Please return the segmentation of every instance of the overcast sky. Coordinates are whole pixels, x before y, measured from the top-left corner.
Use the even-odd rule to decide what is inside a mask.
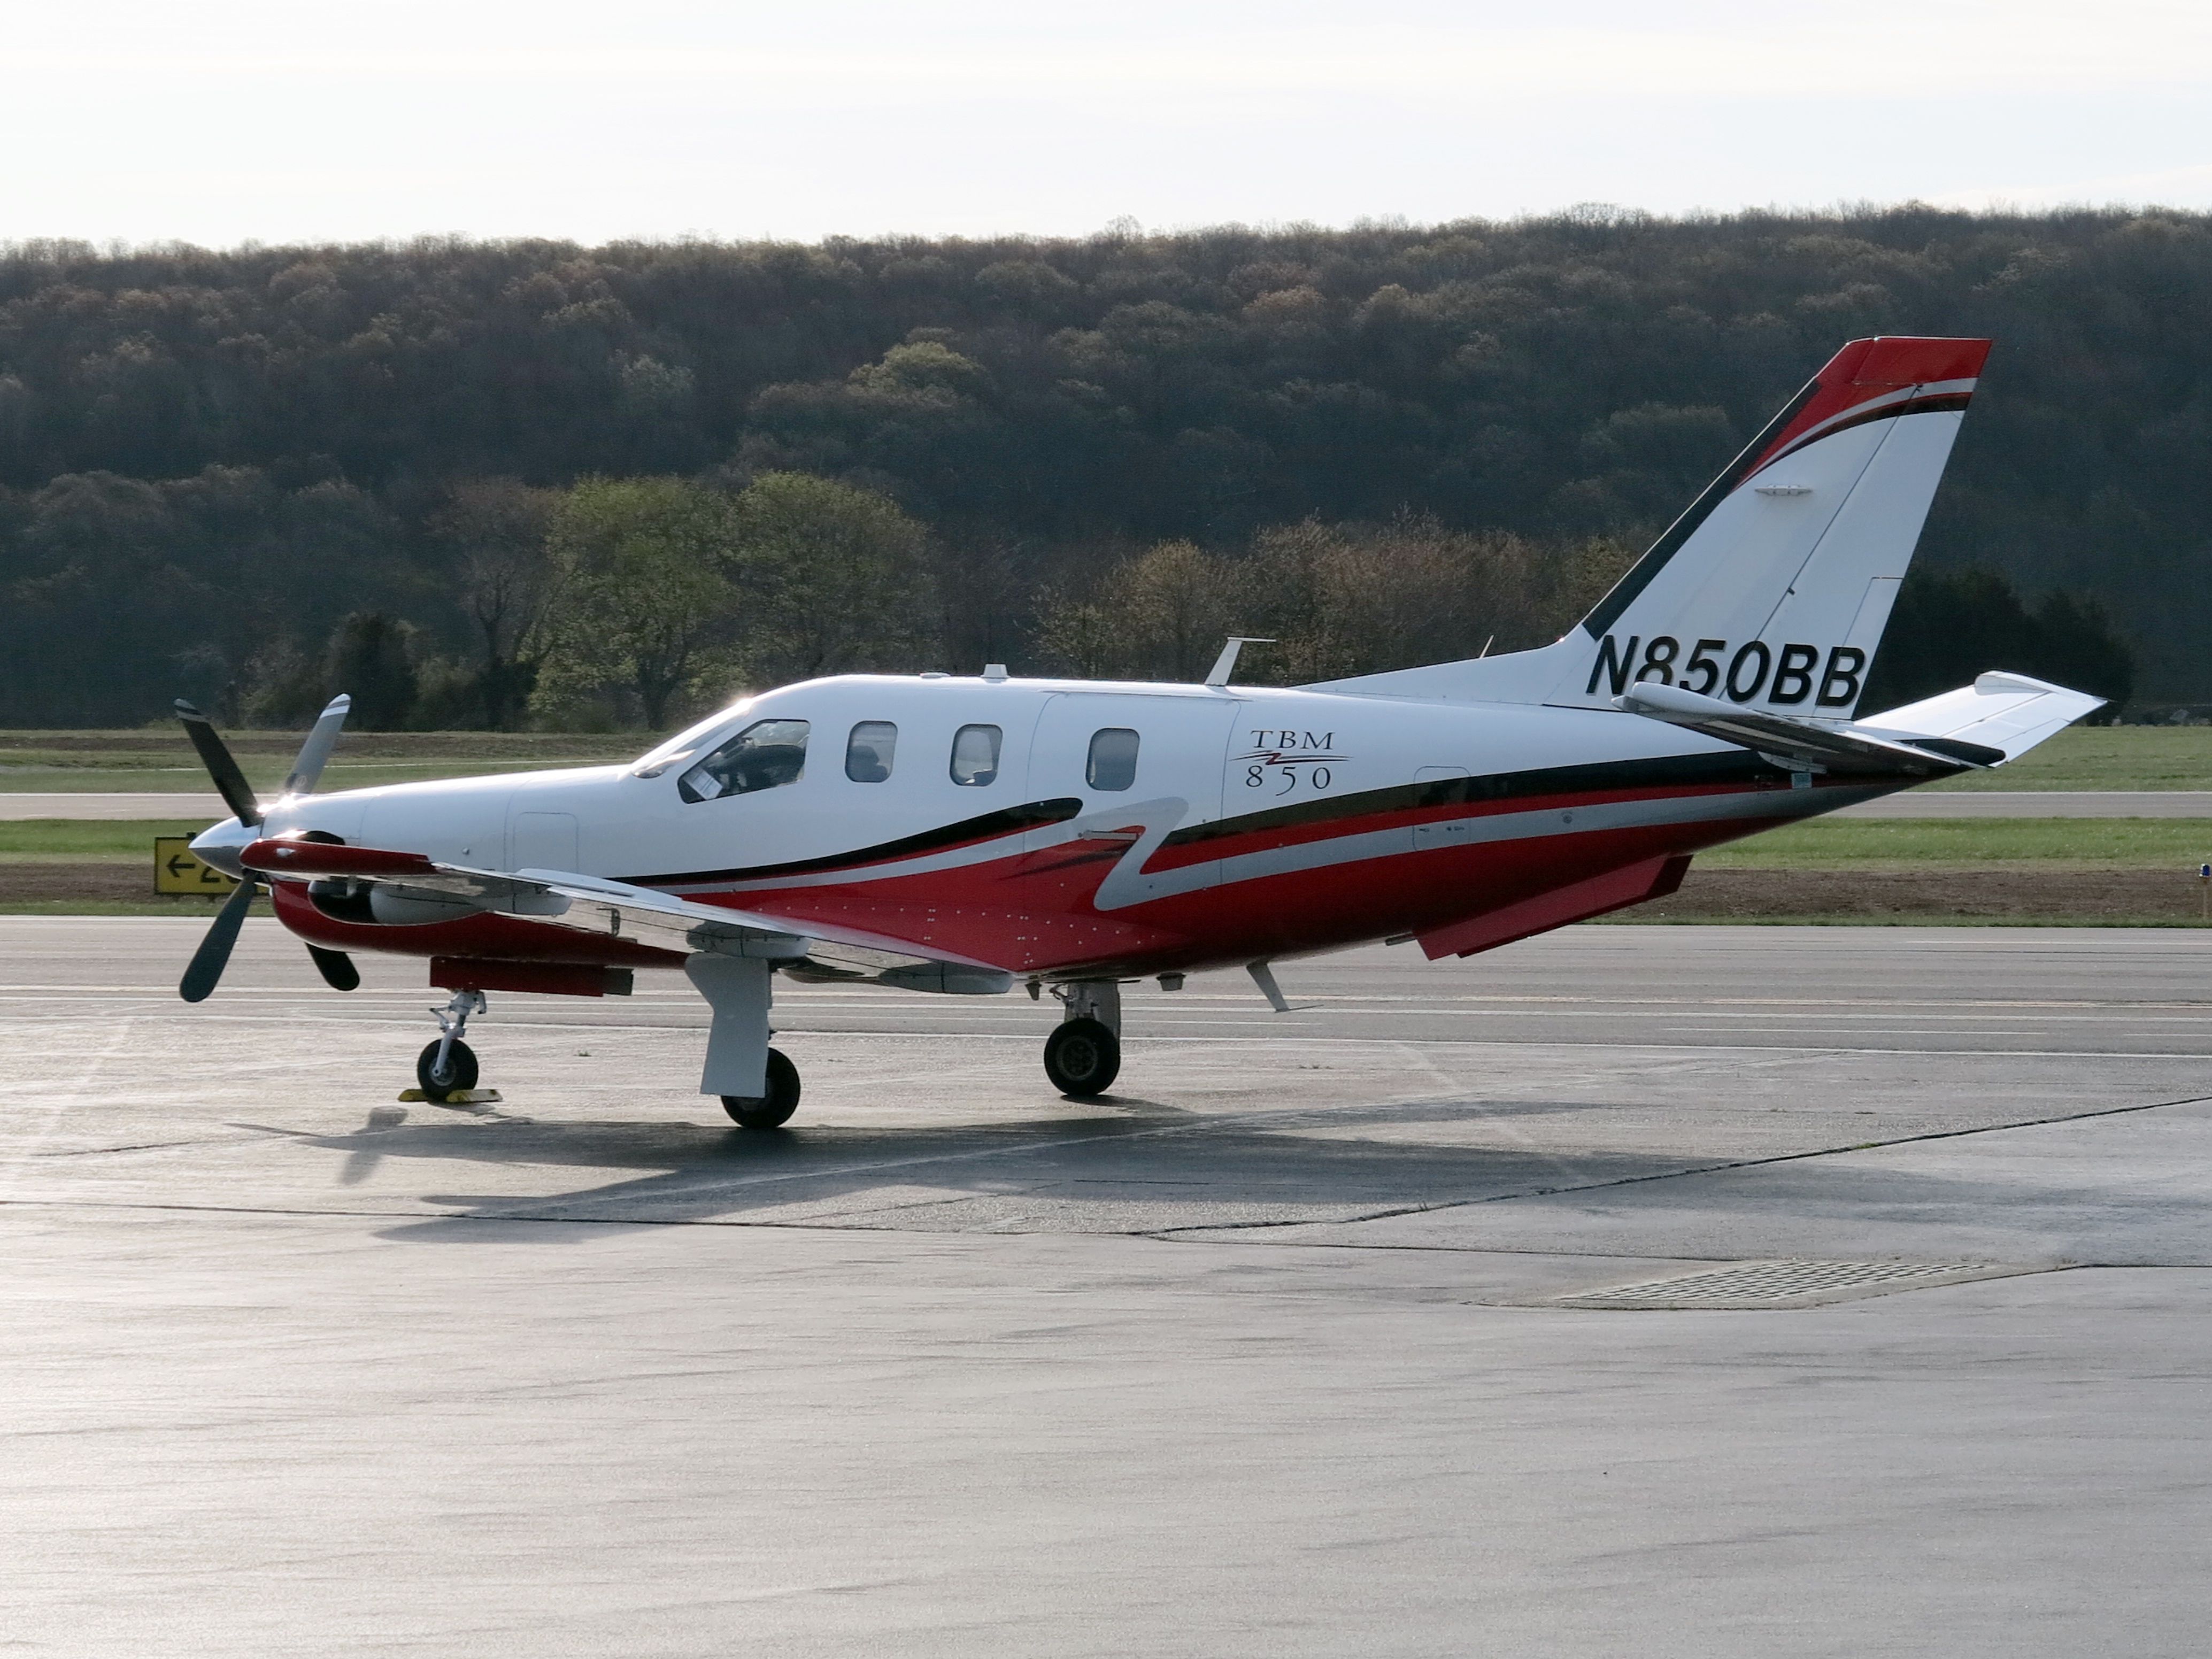
[[[1885,0],[1583,3],[1146,0],[1056,5],[1035,0],[76,0],[10,9],[0,55],[0,240],[51,236],[230,244],[462,233],[477,236],[815,238],[834,234],[1086,234],[1123,216],[1147,226],[1508,216],[1597,200],[1662,212],[1921,198],[1958,206],[2148,202],[2212,208],[2212,4],[2204,0]]]

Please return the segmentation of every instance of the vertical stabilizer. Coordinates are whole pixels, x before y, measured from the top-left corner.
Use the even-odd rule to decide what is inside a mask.
[[[1635,682],[1654,681],[1750,707],[1814,719],[1850,719],[1990,343],[1984,339],[1883,337],[1850,343],[1787,404],[1564,641],[1536,651],[1334,683],[1328,689],[1375,694],[1607,707]]]

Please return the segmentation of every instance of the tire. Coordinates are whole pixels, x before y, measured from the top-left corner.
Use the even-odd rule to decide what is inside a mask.
[[[795,1114],[802,1092],[799,1075],[794,1064],[781,1051],[770,1048],[767,1055],[766,1081],[767,1093],[760,1098],[720,1097],[726,1113],[738,1127],[748,1129],[771,1129],[781,1127]]]
[[[439,1077],[434,1072],[442,1039],[428,1044],[418,1057],[416,1071],[419,1088],[428,1099],[443,1103],[453,1094],[474,1090],[480,1076],[477,1058],[465,1042],[457,1039],[451,1044],[446,1076]]]
[[[1121,1059],[1118,1039],[1104,1024],[1089,1018],[1062,1022],[1048,1039],[1043,1061],[1048,1079],[1065,1096],[1078,1099],[1098,1097],[1109,1088],[1118,1073]]]

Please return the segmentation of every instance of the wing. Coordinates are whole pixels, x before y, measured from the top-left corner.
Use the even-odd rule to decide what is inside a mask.
[[[997,994],[1012,988],[1012,975],[986,964],[927,955],[856,931],[814,927],[801,934],[774,918],[701,903],[646,888],[576,873],[538,870],[490,871],[441,863],[419,854],[304,840],[264,839],[249,845],[240,856],[242,866],[268,877],[301,880],[342,878],[386,888],[400,896],[465,900],[483,908],[595,935],[628,938],[674,951],[758,957],[776,961],[792,977],[809,981],[878,983],[899,988],[966,994]]]
[[[1884,773],[1933,777],[2003,764],[2102,704],[2101,699],[2019,676],[1988,672],[1972,685],[1856,722],[1825,725],[1736,705],[1658,682],[1642,682],[1613,700],[1614,707],[1759,751],[1778,763],[1838,773]]]

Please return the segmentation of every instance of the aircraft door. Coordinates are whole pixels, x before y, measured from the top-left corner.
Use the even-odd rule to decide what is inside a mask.
[[[1030,799],[1042,800],[1075,799],[1101,840],[1112,836],[1146,843],[1140,883],[1135,866],[1118,872],[1115,887],[1140,886],[1131,896],[1159,896],[1217,884],[1218,860],[1190,858],[1161,844],[1172,830],[1217,821],[1222,814],[1222,758],[1238,705],[1232,698],[1067,692],[1053,695],[1040,715],[1030,750]],[[1030,832],[1032,848],[1059,843],[1065,833],[1057,824]],[[1126,806],[1127,820],[1107,824],[1099,820]]]

